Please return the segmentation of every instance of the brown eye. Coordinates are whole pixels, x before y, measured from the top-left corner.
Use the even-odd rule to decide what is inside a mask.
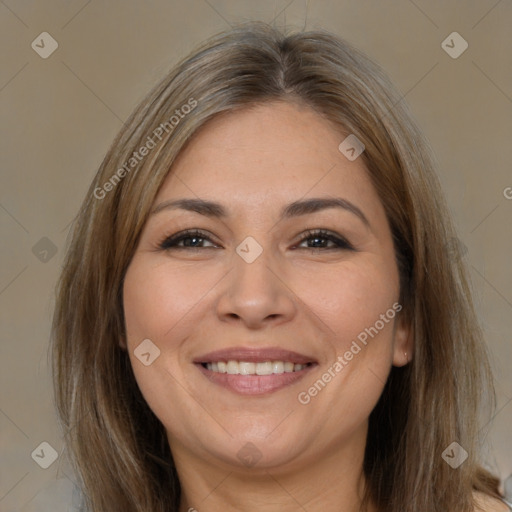
[[[330,250],[334,249],[351,250],[355,250],[353,246],[344,238],[324,230],[309,230],[307,233],[308,236],[304,237],[299,243],[308,242],[312,239],[314,245],[309,245],[304,249],[311,249]],[[335,245],[326,246],[326,241]]]
[[[178,249],[208,249],[212,248],[211,246],[205,247],[201,245],[204,241],[208,241],[212,243],[210,238],[203,232],[198,230],[186,230],[188,231],[177,233],[166,238],[159,244],[159,248],[163,250]],[[178,245],[183,241],[183,245]]]

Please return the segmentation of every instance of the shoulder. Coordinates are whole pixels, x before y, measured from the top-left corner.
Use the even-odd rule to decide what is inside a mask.
[[[510,512],[511,509],[502,501],[479,492],[474,492],[475,501],[479,508],[476,509],[475,512]]]

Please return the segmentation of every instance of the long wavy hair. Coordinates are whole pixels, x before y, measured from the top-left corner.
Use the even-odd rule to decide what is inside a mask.
[[[392,369],[379,402],[371,414],[364,463],[366,486],[363,508],[371,501],[381,512],[468,512],[474,510],[474,490],[499,498],[498,480],[479,465],[479,416],[482,398],[491,402],[494,396],[488,359],[472,301],[465,266],[435,173],[430,149],[405,107],[402,97],[379,67],[341,38],[321,30],[288,34],[262,23],[248,23],[211,38],[180,63],[141,102],[110,146],[75,220],[57,291],[51,349],[56,403],[69,455],[90,511],[159,512],[178,511],[181,489],[163,425],[148,407],[136,383],[127,352],[118,345],[125,334],[122,297],[123,280],[156,195],[178,154],[199,128],[220,113],[277,100],[301,102],[337,125],[344,134],[355,134],[366,146],[361,157],[383,204],[391,228],[400,276],[400,299],[405,317],[414,328],[415,344],[413,361],[405,367]],[[455,440],[468,452],[468,459],[455,471],[442,459],[442,452]],[[157,130],[161,139],[135,163],[131,159]]]

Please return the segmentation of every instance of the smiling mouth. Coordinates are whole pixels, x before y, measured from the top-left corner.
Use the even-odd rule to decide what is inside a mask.
[[[192,361],[201,374],[211,383],[239,395],[266,396],[299,382],[318,366],[317,360],[312,356],[277,347],[260,347],[256,348],[238,347],[232,347],[218,350],[197,356]]]
[[[230,360],[226,361],[221,361],[204,363],[200,363],[202,367],[211,372],[222,374],[251,376],[252,375],[263,376],[298,372],[314,364],[312,363],[299,364],[288,361],[271,361],[255,362],[243,361]]]
[[[290,361],[247,361],[228,360],[224,361],[198,362],[194,364],[206,378],[212,383],[239,395],[248,396],[266,396],[296,383],[306,377],[308,373],[318,366],[317,362],[294,363]]]

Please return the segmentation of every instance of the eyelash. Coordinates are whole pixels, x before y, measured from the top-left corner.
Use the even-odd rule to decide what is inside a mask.
[[[214,243],[205,232],[195,229],[189,229],[164,238],[158,245],[159,249],[168,251],[177,249],[182,250],[186,249],[191,250],[211,249],[214,247],[190,247],[178,246],[177,244],[185,239],[194,238],[199,238]],[[302,249],[310,250],[314,251],[319,250],[355,250],[353,246],[345,239],[330,232],[325,230],[320,229],[318,230],[306,230],[306,236],[299,241],[298,244],[313,238],[323,238],[336,244],[337,247],[307,247]]]

